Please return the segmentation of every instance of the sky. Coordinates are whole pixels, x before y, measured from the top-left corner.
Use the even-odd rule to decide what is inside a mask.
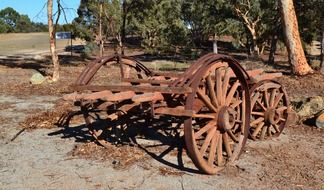
[[[5,8],[7,7],[11,7],[21,14],[29,15],[27,16],[34,22],[38,22],[47,23],[47,5],[44,4],[48,1],[46,0],[0,0],[0,10]],[[69,23],[77,16],[77,12],[76,11],[80,3],[80,0],[61,0],[61,5],[67,10],[65,10],[68,23]],[[53,0],[53,12],[54,14],[57,10],[56,0]],[[63,15],[62,13],[59,23],[61,24],[65,24],[67,22],[63,19]]]

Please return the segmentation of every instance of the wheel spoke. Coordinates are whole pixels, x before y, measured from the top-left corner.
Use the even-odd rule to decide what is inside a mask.
[[[222,144],[222,140],[221,136],[218,140],[217,151],[217,165],[219,166],[223,166],[223,158],[222,151],[223,153],[222,146],[223,142]]]
[[[270,96],[269,105],[271,107],[273,107],[275,98],[276,96],[276,89],[273,89],[271,92]]]
[[[200,129],[195,133],[194,134],[194,138],[197,139],[203,134],[209,130],[214,127],[215,129],[216,122],[214,121],[212,121],[210,122]]]
[[[236,143],[240,142],[239,141],[236,136],[235,136],[231,130],[228,130],[227,132],[231,139]]]
[[[242,102],[241,100],[237,100],[231,104],[231,107],[234,108],[240,105]]]
[[[269,95],[267,91],[267,90],[268,89],[264,90],[264,99],[265,105],[268,109],[270,107],[269,102]]]
[[[257,127],[254,131],[252,135],[254,137],[257,135],[264,125],[264,122],[260,122],[262,123],[259,123]]]
[[[260,95],[259,91],[258,93],[257,91],[252,98],[251,101],[251,108],[253,108]]]
[[[222,89],[222,73],[221,75],[222,70],[219,68],[218,70],[217,68],[216,75],[216,84],[217,94],[217,98],[219,105],[220,105],[224,104],[222,103],[223,101],[223,96],[225,96],[225,94],[223,94]]]
[[[279,93],[276,97],[274,101],[273,106],[275,109],[277,107],[280,101],[284,94],[283,93]]]
[[[286,106],[282,106],[284,107],[277,108],[276,111],[283,112],[283,111],[288,109],[287,108]]]
[[[260,100],[255,101],[260,105],[264,112],[265,111],[268,109],[260,102]]]
[[[273,125],[273,126],[276,131],[276,132],[280,133],[279,126],[276,124]]]
[[[251,127],[256,125],[261,122],[264,121],[264,117],[260,117],[256,119],[250,123],[250,125]]]
[[[267,130],[268,127],[266,126],[265,125],[262,129],[260,137],[260,140],[263,140],[266,134]]]
[[[225,104],[228,105],[229,105],[235,93],[235,92],[237,89],[239,85],[239,81],[237,80],[233,85],[230,90],[226,98]]]
[[[270,125],[269,127],[268,125],[267,132],[269,137],[272,137],[272,130],[271,132],[272,125]]]
[[[201,155],[204,156],[204,155],[206,151],[209,146],[212,139],[215,134],[216,128],[211,128],[213,129],[210,129],[206,138],[200,150]]]
[[[208,158],[208,164],[211,165],[212,165],[215,159],[216,154],[216,150],[219,136],[220,136],[219,131],[216,131],[215,135],[214,135],[212,140],[211,143],[210,150]]]
[[[223,140],[225,147],[225,149],[229,158],[230,157],[232,156],[232,151],[229,143],[229,139],[227,133],[225,133],[221,136],[223,136]]]
[[[219,111],[214,107],[214,104],[213,106],[211,102],[210,104],[209,98],[201,92],[198,90],[197,92],[198,96],[210,110],[215,112]]]
[[[218,104],[215,92],[214,84],[211,79],[211,77],[209,74],[206,78],[208,89],[210,95],[210,99],[211,99],[213,105],[217,107],[218,107],[219,104]]]
[[[279,120],[282,121],[286,121],[286,119],[280,117]]]
[[[264,116],[264,112],[251,112],[252,115]]]
[[[223,96],[222,102],[224,103],[226,99],[226,95],[228,86],[229,85],[230,73],[231,71],[228,67],[225,72],[224,81],[223,79],[223,84],[222,88]]]

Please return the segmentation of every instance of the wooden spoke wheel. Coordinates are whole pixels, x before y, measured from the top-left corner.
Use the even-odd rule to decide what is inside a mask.
[[[85,122],[85,124],[89,130],[89,132],[97,142],[98,143],[103,146],[107,148],[109,145],[109,143],[117,143],[121,140],[124,126],[122,123],[116,121],[117,118],[118,120],[118,112],[116,115],[117,110],[111,111],[97,109],[97,107],[90,104],[85,104],[87,105],[82,105],[81,108]]]
[[[248,87],[242,69],[237,64],[230,60],[226,62],[219,60],[208,65],[208,67],[195,74],[202,74],[200,78],[193,85],[194,93],[188,95],[186,102],[186,110],[194,110],[194,117],[185,120],[185,139],[188,152],[194,163],[200,170],[208,174],[214,174],[223,169],[225,165],[237,159],[240,154],[248,136],[248,125],[250,114],[250,104]]]
[[[115,81],[129,83],[124,79],[141,79],[148,78],[152,74],[151,71],[142,64],[136,60],[129,57],[123,56],[110,56],[106,57],[100,58],[87,65],[87,66],[80,75],[75,83],[77,85],[88,85],[90,84],[95,85],[97,84],[102,85],[106,82],[111,83],[109,82],[117,83]],[[113,122],[107,122],[112,119],[106,117],[118,117],[118,115],[109,112],[117,110],[110,110],[109,105],[117,103],[121,103],[121,101],[115,102],[106,102],[108,106],[107,106],[101,110],[106,110],[106,113],[97,109],[97,106],[92,106],[99,103],[96,101],[81,106],[86,125],[89,129],[90,134],[94,137],[98,143],[106,147],[108,146],[107,136],[117,136],[120,134],[111,134],[117,132],[116,127],[108,127]],[[122,102],[126,104],[131,102]],[[107,73],[111,73],[108,76]]]
[[[289,103],[287,95],[282,85],[275,81],[270,80],[266,80],[260,82],[256,84],[250,89],[251,101],[251,112],[250,135],[252,139],[257,140],[262,140],[268,138],[274,137],[278,137],[281,133],[286,125],[288,116],[288,112],[287,111]]]

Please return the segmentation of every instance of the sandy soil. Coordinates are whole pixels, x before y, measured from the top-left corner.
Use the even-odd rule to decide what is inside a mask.
[[[66,109],[75,109],[71,106],[64,104],[61,99],[62,95],[68,91],[67,85],[72,83],[81,70],[82,66],[66,65],[62,67],[62,80],[58,83],[52,84],[48,83],[36,86],[27,83],[34,70],[30,68],[11,68],[0,65],[0,189],[160,189],[258,189],[324,189],[324,130],[309,126],[299,125],[287,127],[279,138],[261,142],[257,142],[249,140],[241,157],[236,163],[217,175],[211,176],[200,174],[192,164],[183,147],[183,140],[172,136],[157,137],[158,131],[153,129],[149,126],[143,126],[146,133],[134,136],[138,144],[127,143],[121,146],[112,145],[108,150],[95,144],[79,118],[73,120],[68,128],[56,127],[55,122],[59,120],[59,114],[54,114],[60,110],[62,114]],[[307,83],[314,83],[313,78],[302,79],[286,76],[292,82],[286,86],[289,92],[293,92],[294,87],[307,88]],[[30,123],[37,120],[35,129],[24,130],[15,140],[10,141],[22,128],[26,122]],[[321,89],[323,77],[318,76],[317,80]],[[309,92],[319,94],[318,88],[314,87]],[[300,83],[305,84],[300,87]]]

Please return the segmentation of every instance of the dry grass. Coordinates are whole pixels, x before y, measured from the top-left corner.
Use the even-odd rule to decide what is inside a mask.
[[[110,160],[113,165],[115,169],[124,169],[138,162],[141,162],[147,159],[147,154],[138,148],[134,146],[125,145],[121,146],[110,145],[110,146],[106,148],[98,145],[97,144],[93,142],[89,142],[89,143],[80,144],[75,147],[70,153],[70,155],[74,157],[78,157],[87,159],[102,160]]]
[[[48,33],[44,32],[46,33],[16,33],[4,34],[0,34],[0,55],[7,55],[21,53],[43,52],[48,52],[49,50],[49,40]],[[57,40],[57,47],[58,49],[62,49],[66,46],[70,45],[70,40]],[[82,42],[79,40],[75,40],[74,39],[73,44],[79,44]]]
[[[45,128],[48,129],[52,128],[56,126],[61,117],[67,114],[72,111],[72,107],[71,104],[64,102],[59,102],[50,110],[43,112],[39,114],[28,116],[24,121],[19,124],[21,128],[25,129],[30,130],[41,128]]]

